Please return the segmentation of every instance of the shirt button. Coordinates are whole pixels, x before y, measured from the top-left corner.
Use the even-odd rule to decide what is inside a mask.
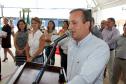
[[[76,62],[79,63],[79,61]]]

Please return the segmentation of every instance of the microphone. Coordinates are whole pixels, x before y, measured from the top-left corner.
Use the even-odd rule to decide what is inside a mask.
[[[56,39],[55,38],[54,43],[57,43],[63,39],[67,37],[71,36],[71,32],[70,31],[66,31],[65,34],[64,34]]]
[[[56,51],[54,51],[56,48],[58,42],[67,37],[71,35],[70,31],[66,31],[65,34],[55,40],[54,41],[53,47],[49,55],[47,60],[44,64],[40,70],[40,71],[37,76],[35,80],[32,84],[39,84],[40,81],[44,73],[48,66],[48,64],[50,60],[53,55],[53,53]]]

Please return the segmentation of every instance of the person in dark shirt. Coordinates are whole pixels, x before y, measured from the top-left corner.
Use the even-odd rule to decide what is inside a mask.
[[[97,37],[101,39],[103,38],[102,35],[101,31],[99,29],[95,24],[94,26],[95,22],[95,21],[93,17],[92,16],[91,23],[91,27],[92,25],[91,29],[91,33]]]
[[[4,53],[5,57],[4,56],[3,62],[4,62],[9,59],[7,57],[7,52],[11,55],[14,61],[15,61],[15,58],[12,52],[9,48],[11,48],[11,28],[8,23],[8,19],[4,17],[3,20],[4,25],[2,29],[2,31],[3,31],[7,32],[7,37],[6,38],[2,38],[2,48],[4,49]]]

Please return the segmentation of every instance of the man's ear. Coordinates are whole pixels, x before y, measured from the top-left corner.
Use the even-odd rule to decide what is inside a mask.
[[[90,21],[86,21],[86,23],[85,24],[90,27],[91,23],[90,25]]]
[[[86,21],[85,26],[90,32],[91,30],[91,25],[90,21]]]

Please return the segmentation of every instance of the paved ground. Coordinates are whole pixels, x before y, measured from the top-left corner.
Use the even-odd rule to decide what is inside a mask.
[[[4,57],[3,49],[0,50],[1,64],[1,70],[2,78],[1,76],[2,80],[1,79],[0,84],[6,84],[6,83],[9,79],[11,76],[12,74],[13,76],[13,73],[20,67],[16,66],[15,65],[15,64],[11,56],[8,54],[8,60],[6,62],[2,62],[3,58],[4,59],[3,55]],[[60,66],[60,56],[58,55],[55,56],[56,61],[55,66]],[[14,54],[14,52],[15,50],[14,47],[11,49]]]

